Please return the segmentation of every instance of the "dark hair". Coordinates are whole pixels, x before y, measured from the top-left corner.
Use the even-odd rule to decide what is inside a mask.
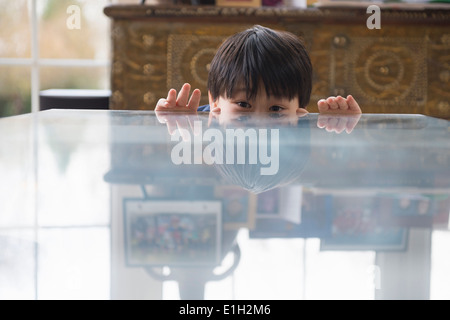
[[[305,108],[309,102],[312,88],[312,66],[309,56],[303,43],[296,35],[285,31],[276,31],[266,27],[256,25],[254,27],[233,35],[226,39],[219,48],[210,65],[208,81],[208,88],[214,101],[221,96],[232,97],[238,85],[243,85],[247,92],[247,99],[254,98],[257,94],[261,84],[263,84],[267,95],[292,99],[299,97],[299,107]]]

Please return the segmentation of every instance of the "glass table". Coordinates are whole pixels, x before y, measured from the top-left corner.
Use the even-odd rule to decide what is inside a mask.
[[[206,113],[196,115],[158,114],[151,111],[76,110],[48,110],[42,112],[0,119],[0,299],[134,299],[171,300],[182,299],[272,300],[327,299],[450,299],[450,243],[449,220],[450,198],[450,128],[449,121],[420,115],[370,114],[343,117],[309,114],[298,119],[290,119],[243,115],[223,122]]]

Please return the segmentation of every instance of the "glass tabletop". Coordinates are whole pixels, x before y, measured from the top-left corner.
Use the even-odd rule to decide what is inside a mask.
[[[367,114],[348,116],[309,114],[296,119],[244,114],[231,119],[217,119],[209,113],[191,114],[158,114],[151,111],[75,110],[48,110],[42,112],[0,119],[0,299],[225,299],[229,300],[330,299],[450,299],[450,244],[449,221],[450,197],[450,126],[447,120],[412,114]]]

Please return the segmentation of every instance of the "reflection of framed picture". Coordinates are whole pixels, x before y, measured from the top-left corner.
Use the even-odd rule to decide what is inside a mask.
[[[127,265],[132,266],[187,266],[216,265],[220,262],[221,248],[221,214],[222,206],[219,201],[187,201],[132,199],[124,199],[125,254]]]
[[[331,236],[321,239],[321,250],[359,250],[382,251],[405,250],[407,246],[408,233],[408,229],[403,227],[397,227],[390,225],[383,225],[380,220],[380,215],[378,209],[378,205],[373,196],[357,195],[333,195],[333,224]]]
[[[236,186],[217,186],[215,189],[215,197],[222,202],[222,217],[223,225],[225,230],[232,230],[242,228],[246,228],[253,229],[255,221],[256,200],[256,196],[250,192]]]
[[[385,229],[381,229],[376,232],[363,234],[340,234],[342,235],[334,234],[330,237],[321,239],[320,248],[321,251],[332,250],[358,250],[381,251],[401,251],[406,250],[408,238],[408,228],[387,228]]]
[[[280,209],[280,192],[278,188],[272,189],[258,194],[257,199],[257,217],[263,217],[261,216],[267,217],[278,218]]]

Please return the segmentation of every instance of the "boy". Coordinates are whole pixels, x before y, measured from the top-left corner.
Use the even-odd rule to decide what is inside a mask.
[[[303,44],[294,34],[283,31],[277,31],[258,25],[231,36],[220,46],[210,65],[207,87],[208,91],[209,105],[199,106],[201,93],[199,89],[194,89],[189,99],[191,87],[188,83],[184,84],[178,94],[175,89],[169,90],[167,98],[159,99],[154,111],[180,111],[196,113],[198,111],[211,111],[211,116],[219,118],[221,123],[238,113],[252,112],[257,113],[268,113],[290,117],[301,117],[308,113],[306,107],[309,102],[312,88],[312,67],[310,59]],[[358,104],[350,94],[346,99],[341,96],[318,100],[319,113],[336,114],[360,114],[361,110]]]

